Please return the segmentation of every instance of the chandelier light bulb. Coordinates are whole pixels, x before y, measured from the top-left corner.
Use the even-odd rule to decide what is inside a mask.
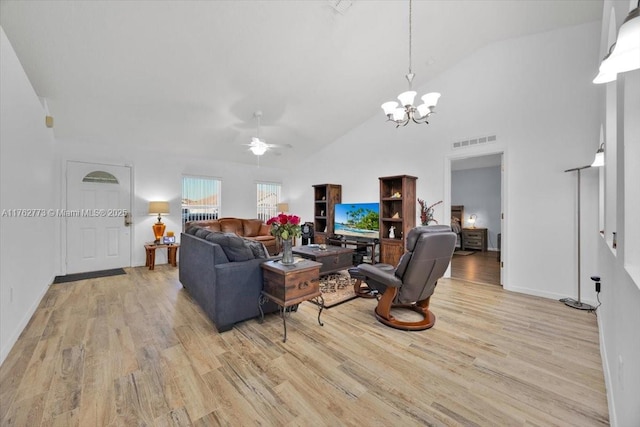
[[[261,155],[265,154],[265,153],[267,150],[267,146],[262,144],[260,145],[251,146],[250,149],[254,155],[260,156]]]
[[[390,101],[385,103],[381,105],[381,107],[384,111],[385,115],[389,116],[394,114],[395,110],[398,106],[398,103],[394,101]]]
[[[436,106],[441,94],[436,92],[432,92],[424,95],[421,98],[425,105],[426,105],[430,108],[434,108]]]
[[[404,119],[405,115],[405,109],[401,108],[396,108],[393,113],[393,120],[396,121],[401,121]]]
[[[401,106],[407,107],[413,105],[417,92],[413,91],[407,91],[402,93],[398,96]]]

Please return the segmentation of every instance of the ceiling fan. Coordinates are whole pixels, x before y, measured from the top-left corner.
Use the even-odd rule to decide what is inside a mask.
[[[255,111],[254,116],[257,120],[257,136],[252,137],[250,144],[244,144],[249,146],[249,150],[256,156],[261,156],[265,154],[269,149],[281,147],[279,145],[266,143],[263,139],[260,138],[260,123],[262,115],[262,111]]]

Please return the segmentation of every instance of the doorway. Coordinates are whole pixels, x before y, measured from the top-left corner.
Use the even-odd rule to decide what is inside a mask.
[[[66,274],[104,270],[131,266],[131,240],[130,224],[131,200],[131,167],[68,161],[66,167],[66,208],[63,212],[66,225]]]
[[[503,152],[463,156],[449,159],[450,206],[456,206],[456,210],[462,210],[461,228],[456,249],[451,264],[451,277],[475,282],[502,285],[503,239],[504,183]]]

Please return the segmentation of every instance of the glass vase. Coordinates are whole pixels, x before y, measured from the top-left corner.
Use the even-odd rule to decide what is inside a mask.
[[[287,238],[289,239],[282,239],[283,249],[281,263],[287,265],[293,264],[294,262],[293,254],[292,249],[292,238]]]

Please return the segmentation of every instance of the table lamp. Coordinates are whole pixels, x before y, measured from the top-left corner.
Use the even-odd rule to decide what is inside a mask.
[[[151,215],[158,215],[158,222],[152,225],[153,230],[155,239],[155,243],[159,243],[161,238],[164,234],[165,228],[165,224],[161,222],[161,214],[169,214],[169,203],[165,201],[150,201],[149,206],[148,213]]]
[[[476,214],[472,214],[469,219],[469,223],[471,227],[471,228],[475,228],[476,218],[477,218]]]
[[[278,203],[277,206],[277,211],[280,213],[288,213],[289,209],[288,203]]]

